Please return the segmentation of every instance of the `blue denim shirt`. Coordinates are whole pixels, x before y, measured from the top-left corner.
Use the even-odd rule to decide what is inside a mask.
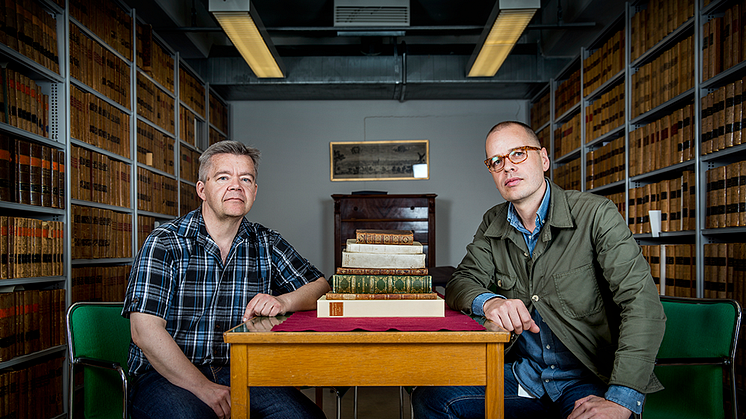
[[[594,380],[595,376],[567,349],[543,321],[537,310],[533,310],[532,319],[541,328],[538,334],[527,332],[522,334],[515,344],[515,350],[526,355],[512,364],[512,371],[522,387],[536,397],[547,395],[554,401],[558,399],[564,389],[578,381]],[[507,221],[522,234],[529,250],[532,255],[548,212],[551,192],[547,181],[546,193],[537,212],[535,229],[532,233],[524,227],[512,203],[509,204]],[[605,398],[629,409],[636,414],[641,413],[645,395],[628,387],[613,385],[606,391]],[[487,300],[502,296],[491,293],[484,293],[475,298],[472,304],[472,310],[475,315],[484,316],[484,305]]]

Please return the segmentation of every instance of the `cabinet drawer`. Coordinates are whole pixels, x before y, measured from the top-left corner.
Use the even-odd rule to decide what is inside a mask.
[[[342,219],[375,219],[379,220],[384,219],[428,219],[428,198],[401,198],[391,197],[389,198],[353,198],[340,201],[340,215]]]

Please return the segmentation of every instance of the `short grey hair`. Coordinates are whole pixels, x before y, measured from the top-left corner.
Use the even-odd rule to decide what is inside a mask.
[[[200,164],[199,169],[198,180],[204,182],[211,166],[211,159],[214,155],[221,154],[229,154],[241,156],[249,156],[252,160],[254,167],[254,173],[255,179],[258,175],[258,166],[261,152],[257,149],[246,145],[237,141],[225,140],[216,143],[207,148],[198,159]]]

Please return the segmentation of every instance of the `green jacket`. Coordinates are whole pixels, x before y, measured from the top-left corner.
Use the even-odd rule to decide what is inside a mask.
[[[622,217],[613,203],[607,199],[593,194],[564,190],[549,181],[551,189],[550,208],[531,258],[522,234],[507,223],[508,203],[499,204],[486,212],[464,258],[454,273],[446,289],[446,300],[450,307],[471,314],[471,304],[475,297],[485,292],[494,292],[510,299],[521,299],[529,310],[536,309],[555,334],[580,361],[606,383],[628,387],[647,394],[663,388],[653,373],[654,363],[665,329],[665,315],[649,268]]]

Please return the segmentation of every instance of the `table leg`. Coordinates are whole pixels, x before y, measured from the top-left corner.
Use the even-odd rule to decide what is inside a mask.
[[[249,408],[250,404],[247,378],[248,364],[248,349],[246,345],[230,345],[231,369],[231,417],[234,419],[249,419]]]
[[[496,343],[486,343],[486,375],[485,398],[485,417],[488,419],[504,419],[504,413],[504,345]]]

